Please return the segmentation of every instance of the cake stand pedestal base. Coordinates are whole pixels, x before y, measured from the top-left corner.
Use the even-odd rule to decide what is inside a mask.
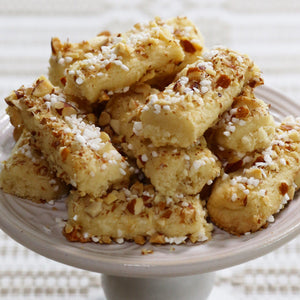
[[[105,294],[108,300],[123,300],[127,299],[134,300],[164,300],[168,299],[177,300],[203,300],[207,299],[213,287],[214,284],[215,272],[191,276],[164,278],[141,278],[121,277],[102,274],[102,286]]]

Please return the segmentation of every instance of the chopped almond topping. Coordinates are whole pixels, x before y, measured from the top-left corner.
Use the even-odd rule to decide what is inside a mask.
[[[185,52],[192,53],[196,52],[196,50],[192,43],[190,41],[186,40],[182,40],[181,39],[180,44],[183,48]]]
[[[237,114],[236,112],[235,117],[239,119],[244,118],[246,118],[249,114],[250,112],[248,108],[244,106],[239,107],[237,110]]]
[[[226,88],[230,85],[231,81],[231,80],[227,75],[223,74],[221,74],[216,83],[216,86],[219,87]]]
[[[150,238],[150,243],[161,244],[165,244],[165,236],[161,234],[157,233],[153,234]]]
[[[140,245],[144,245],[146,243],[146,239],[142,236],[138,235],[140,236],[136,236],[134,239],[135,243]]]
[[[70,152],[70,150],[69,149],[65,147],[65,149],[64,147],[61,151],[61,156],[63,161],[66,161],[67,157]]]
[[[146,255],[151,254],[155,251],[148,249],[142,249],[141,252],[142,255]]]
[[[287,184],[288,183],[282,182],[279,187],[279,188],[281,195],[285,195],[288,191],[289,188]]]
[[[134,208],[136,203],[136,199],[134,199],[130,201],[127,205],[127,209],[131,214],[135,214],[135,212]]]

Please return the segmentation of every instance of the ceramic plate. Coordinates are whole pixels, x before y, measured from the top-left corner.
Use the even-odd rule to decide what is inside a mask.
[[[136,277],[181,276],[214,271],[241,263],[265,254],[280,246],[295,237],[300,231],[300,195],[296,194],[295,200],[290,203],[286,208],[275,217],[275,222],[269,225],[267,229],[258,232],[247,236],[238,237],[230,235],[216,228],[211,241],[201,244],[194,245],[190,244],[177,246],[169,245],[156,246],[148,244],[141,246],[131,243],[104,245],[89,243],[85,244],[68,242],[62,234],[63,221],[67,216],[64,199],[58,200],[54,206],[46,204],[36,204],[11,196],[0,191],[0,227],[15,240],[32,250],[51,259],[73,266],[91,271],[113,275]],[[277,120],[289,115],[300,116],[300,106],[282,94],[268,87],[259,87],[256,92],[257,96],[271,104],[271,110]],[[6,115],[0,118],[0,160],[6,159],[14,143],[12,137],[12,128]],[[141,255],[141,250],[145,248],[154,250],[153,254]]]

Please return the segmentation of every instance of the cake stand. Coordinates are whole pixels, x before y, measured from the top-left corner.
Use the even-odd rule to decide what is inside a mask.
[[[184,245],[152,245],[148,244],[141,246],[131,243],[104,245],[93,243],[72,243],[67,241],[62,234],[62,229],[67,216],[64,198],[59,200],[54,205],[44,204],[37,204],[11,196],[0,191],[0,228],[18,242],[28,248],[46,257],[75,267],[102,274],[102,284],[108,300],[126,299],[135,300],[165,299],[169,298],[173,300],[181,299],[192,300],[207,299],[213,285],[215,271],[242,263],[266,254],[292,239],[300,233],[300,195],[296,194],[295,199],[281,212],[275,216],[275,222],[271,224],[265,229],[250,235],[236,237],[216,228],[211,241],[194,245],[188,243]],[[257,96],[272,105],[271,110],[276,119],[289,115],[300,116],[300,106],[282,94],[268,87],[261,87],[256,89]],[[7,158],[14,143],[12,137],[12,130],[7,116],[3,115],[0,119],[0,160]],[[145,255],[141,254],[142,249],[153,250],[152,254]]]

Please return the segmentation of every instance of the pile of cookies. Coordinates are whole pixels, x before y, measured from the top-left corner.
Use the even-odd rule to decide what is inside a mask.
[[[4,162],[0,176],[0,185],[4,192],[37,202],[49,202],[67,195],[68,218],[63,233],[69,241],[104,243],[131,241],[142,244],[148,241],[161,244],[170,243],[180,244],[189,240],[194,243],[211,239],[214,224],[231,233],[239,235],[256,231],[274,221],[274,216],[292,199],[300,181],[300,119],[287,118],[280,124],[275,123],[267,104],[255,97],[254,88],[264,83],[260,70],[249,57],[224,47],[205,49],[203,37],[190,19],[177,17],[163,22],[159,17],[145,24],[138,24],[127,32],[119,34],[101,33],[93,39],[79,43],[63,43],[57,38],[52,38],[49,79],[42,75],[29,87],[21,87],[13,92],[5,99],[8,105],[7,112],[14,127],[14,136],[17,142],[8,160]]]

